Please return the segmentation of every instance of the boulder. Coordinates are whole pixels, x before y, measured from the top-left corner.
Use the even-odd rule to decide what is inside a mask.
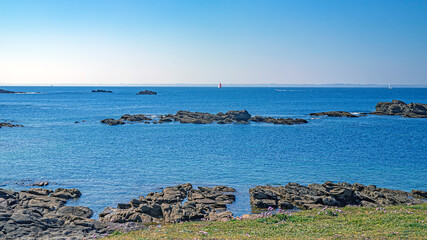
[[[61,198],[66,199],[73,199],[78,198],[82,195],[80,191],[77,189],[72,189],[58,188],[50,195],[53,197]]]

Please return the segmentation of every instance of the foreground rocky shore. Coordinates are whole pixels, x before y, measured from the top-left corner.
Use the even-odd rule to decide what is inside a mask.
[[[0,239],[71,239],[94,238],[107,235],[117,230],[123,232],[142,229],[151,224],[174,223],[192,221],[226,221],[237,218],[226,208],[235,201],[234,188],[223,186],[193,188],[192,184],[189,183],[166,188],[161,192],[153,192],[126,203],[119,203],[116,208],[108,207],[99,215],[99,220],[91,219],[93,211],[87,207],[77,206],[65,206],[70,199],[78,199],[81,195],[80,190],[59,188],[54,191],[42,188],[34,188],[24,191],[16,192],[0,188]],[[418,198],[427,198],[427,192],[414,189],[411,193],[402,191],[383,188],[378,188],[373,185],[325,182],[324,184],[311,184],[307,186],[303,186],[296,183],[290,183],[284,186],[258,186],[250,189],[250,203],[255,208],[264,209],[268,208],[293,209],[307,209],[322,208],[330,206],[341,207],[352,205],[381,207],[404,204],[408,206],[425,202]],[[241,217],[256,218],[256,215],[246,215]]]

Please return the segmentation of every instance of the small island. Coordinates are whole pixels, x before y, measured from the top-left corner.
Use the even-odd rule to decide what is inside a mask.
[[[106,90],[99,89],[95,90],[92,90],[93,93],[112,93],[112,91]]]
[[[157,95],[157,92],[152,91],[148,90],[142,90],[144,91],[140,91],[140,92],[136,94],[139,95]]]

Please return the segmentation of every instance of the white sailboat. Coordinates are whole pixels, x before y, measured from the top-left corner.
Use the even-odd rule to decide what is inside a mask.
[[[392,89],[390,82],[388,85],[388,89]]]

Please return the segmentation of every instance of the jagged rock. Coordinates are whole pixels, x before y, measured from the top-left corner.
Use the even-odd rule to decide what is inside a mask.
[[[78,198],[81,196],[81,192],[77,189],[70,189],[58,188],[50,195],[53,197],[68,199]]]
[[[128,204],[119,204],[118,208],[107,208],[99,215],[102,222],[137,222],[141,220],[137,216],[144,216],[144,222],[150,220],[147,216],[151,217],[151,221],[156,222],[162,221],[167,223],[189,221],[195,221],[208,218],[210,213],[215,212],[220,213],[226,210],[227,205],[235,201],[235,196],[231,194],[226,194],[222,191],[235,191],[234,189],[224,186],[219,186],[212,188],[199,187],[199,189],[193,189],[192,185],[188,183],[171,187],[167,187],[161,192],[151,192],[145,197],[141,196],[138,200],[133,198]],[[219,215],[221,220],[227,216]]]
[[[358,116],[345,111],[328,111],[328,112],[310,113],[311,116],[321,116],[338,117],[358,117]]]
[[[392,100],[392,102],[380,102],[375,106],[376,111],[369,114],[380,115],[399,115],[404,117],[413,118],[427,118],[427,104],[415,103],[413,103],[407,104],[401,101],[397,100]]]
[[[427,198],[427,191],[416,190],[412,190],[411,193],[413,196],[420,198]]]
[[[0,189],[0,239],[82,239],[86,237],[100,236],[104,234],[113,232],[115,228],[108,228],[112,223],[105,224],[89,218],[93,215],[93,211],[86,207],[80,207],[64,206],[66,199],[53,196],[52,190],[37,188],[31,188],[30,190],[18,192]],[[56,193],[70,192],[72,196],[76,196],[77,191],[74,189],[67,191],[67,189],[59,189]]]
[[[157,92],[152,91],[148,90],[142,90],[144,91],[140,91],[140,92],[136,94],[139,95],[157,95]]]
[[[373,185],[366,186],[358,183],[353,184],[345,183],[340,183],[336,184],[331,182],[326,182],[322,184],[311,184],[307,186],[303,186],[296,183],[290,183],[284,186],[272,187],[274,186],[257,186],[249,190],[251,205],[258,208],[279,207],[285,209],[296,207],[304,209],[320,208],[326,206],[333,206],[342,207],[348,205],[377,206],[383,206],[403,204],[419,204],[423,201],[411,198],[417,194],[413,194],[402,191],[383,188],[378,188]]]

